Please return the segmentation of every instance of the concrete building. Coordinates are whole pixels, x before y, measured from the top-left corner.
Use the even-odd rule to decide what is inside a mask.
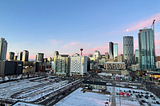
[[[126,68],[126,64],[123,62],[105,62],[104,64],[104,68],[107,70],[120,70],[118,69],[125,70]]]
[[[137,48],[135,51],[135,64],[138,64],[139,62],[139,50]]]
[[[124,62],[123,55],[121,54],[122,55],[118,55],[117,58],[117,62]]]
[[[157,61],[156,64],[156,68],[160,68],[160,61]]]
[[[155,69],[155,47],[154,34],[152,28],[143,28],[145,29],[140,29],[138,34],[139,46],[139,67],[141,70],[148,69]]]
[[[73,55],[74,57],[79,56],[79,55],[80,54],[76,53]]]
[[[69,57],[71,58],[70,65],[70,76],[79,75],[85,75],[83,74],[87,73],[87,65],[88,57],[86,56],[79,56],[75,57]]]
[[[9,52],[9,60],[8,58],[9,61],[14,60],[14,54],[16,53],[12,52]]]
[[[133,36],[124,36],[123,39],[123,52],[124,60],[127,66],[127,67],[132,65],[133,63],[134,65],[134,51],[133,53],[134,47]]]
[[[36,60],[36,61],[43,62],[44,62],[44,53],[37,53]]]
[[[109,42],[109,59],[114,59],[114,57],[113,46],[113,42]]]
[[[105,57],[107,61],[109,59],[109,55],[108,52],[105,52]]]
[[[23,50],[22,62],[23,61],[28,61],[29,56],[29,52],[27,50]]]
[[[6,60],[7,48],[8,43],[7,42],[4,38],[0,38],[0,60]]]
[[[114,56],[114,60],[116,56],[117,58],[118,54],[118,43],[114,43],[113,48]]]
[[[55,61],[54,66],[55,64],[54,69],[54,73],[60,75],[68,76],[69,74],[69,67],[70,69],[69,65],[70,67],[69,62],[70,60],[69,55],[58,55],[55,59],[54,63]]]
[[[22,61],[22,58],[23,52],[19,52],[18,59],[20,61]]]
[[[132,64],[131,69],[132,67],[132,71],[137,71],[139,68],[139,64]]]

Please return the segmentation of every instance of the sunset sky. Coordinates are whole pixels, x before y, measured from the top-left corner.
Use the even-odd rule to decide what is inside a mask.
[[[109,51],[109,42],[111,41],[118,44],[118,54],[123,54],[123,36],[134,36],[134,49],[138,49],[138,33],[140,28],[151,27],[153,19],[156,19],[155,25],[155,29],[156,55],[160,55],[160,0],[110,0],[0,0],[0,37],[4,38],[8,41],[8,46],[7,53],[12,52],[10,51],[17,53],[24,50],[29,50],[29,59],[35,59],[36,54],[39,52],[43,52],[46,57],[53,57],[55,51],[59,51],[60,54],[67,54],[71,55],[75,53],[80,53],[81,46],[84,49],[83,53],[84,55],[93,54],[96,49],[102,54]]]

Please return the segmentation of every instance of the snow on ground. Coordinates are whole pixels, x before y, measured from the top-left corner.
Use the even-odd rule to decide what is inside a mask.
[[[82,88],[80,88],[78,89],[66,97],[56,104],[53,106],[105,106],[105,102],[106,102],[108,98],[109,101],[109,97],[108,95],[100,94],[96,93],[88,92],[83,93]],[[111,105],[110,103],[109,105]]]

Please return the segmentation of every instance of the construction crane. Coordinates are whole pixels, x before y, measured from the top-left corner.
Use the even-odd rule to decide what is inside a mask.
[[[153,31],[154,29],[154,24],[156,20],[154,19],[152,24],[151,27],[153,26]]]

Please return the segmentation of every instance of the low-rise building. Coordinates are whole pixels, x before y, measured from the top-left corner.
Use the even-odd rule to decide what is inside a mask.
[[[139,68],[139,64],[132,64],[131,69],[132,67],[132,71],[137,71]]]
[[[123,62],[105,62],[104,64],[104,68],[107,70],[120,70],[118,69],[122,70],[125,70],[126,68],[126,64]]]

